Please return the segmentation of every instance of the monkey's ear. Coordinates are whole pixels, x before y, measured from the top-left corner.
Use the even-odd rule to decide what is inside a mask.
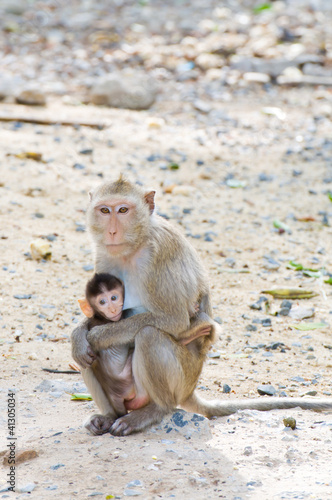
[[[84,315],[88,317],[89,318],[93,317],[94,313],[93,309],[92,308],[86,299],[78,299],[79,305]]]
[[[151,191],[147,193],[146,193],[144,197],[145,201],[149,206],[150,212],[150,214],[152,214],[155,208],[154,195],[155,197],[155,191]]]

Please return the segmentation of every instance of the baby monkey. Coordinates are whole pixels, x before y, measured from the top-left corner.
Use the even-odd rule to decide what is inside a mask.
[[[149,400],[144,390],[135,383],[132,368],[134,344],[114,345],[97,353],[97,358],[91,367],[82,372],[83,377],[95,377],[99,382],[108,400],[113,408],[114,420],[120,416],[124,415],[130,410],[146,405]],[[89,330],[95,327],[106,323],[119,321],[123,316],[124,293],[124,287],[121,281],[113,275],[106,273],[96,273],[86,284],[85,299],[79,300],[79,304],[83,313],[89,318],[88,325]]]

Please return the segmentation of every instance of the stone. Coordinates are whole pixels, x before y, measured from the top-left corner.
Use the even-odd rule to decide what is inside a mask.
[[[270,82],[271,80],[270,76],[266,73],[252,72],[248,72],[244,73],[243,78],[244,80],[250,83],[258,83],[265,84]]]
[[[133,71],[119,71],[104,76],[97,79],[93,85],[91,90],[90,99],[93,104],[100,105],[106,105],[112,107],[139,110],[149,109],[155,101],[157,93],[156,85],[151,77],[141,72]]]
[[[183,410],[178,410],[172,414],[165,417],[164,418],[159,425],[151,428],[148,432],[161,434],[162,433],[166,433],[168,438],[171,437],[175,437],[181,435],[188,439],[195,436],[195,440],[200,437],[205,439],[211,437],[211,432],[208,419],[200,415],[194,413],[190,413]]]
[[[23,486],[19,486],[16,490],[17,492],[22,493],[30,493],[36,488],[37,484],[35,483],[28,483],[28,484]]]
[[[29,88],[24,90],[23,90],[17,95],[15,99],[17,103],[26,105],[37,106],[45,106],[46,104],[46,98],[44,94],[40,89],[33,88]]]
[[[30,250],[32,258],[36,260],[45,259],[50,259],[52,254],[51,250],[51,246],[49,242],[46,240],[39,238],[30,243]]]
[[[260,395],[267,395],[271,396],[275,395],[277,391],[276,390],[272,385],[267,384],[265,385],[261,385],[257,387],[257,390]]]
[[[206,113],[206,114],[210,112],[212,108],[210,104],[210,103],[207,102],[200,99],[198,99],[193,102],[193,107],[198,111],[202,113]]]
[[[328,77],[332,77],[332,69],[316,64],[310,63],[308,63],[303,66],[302,71],[304,75],[321,76]]]
[[[289,312],[288,316],[296,320],[300,320],[313,317],[315,313],[315,309],[313,308],[304,307],[300,306],[297,306],[292,308]]]

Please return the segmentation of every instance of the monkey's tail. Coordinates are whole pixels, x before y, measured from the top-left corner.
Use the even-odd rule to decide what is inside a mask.
[[[225,416],[233,414],[240,410],[254,410],[265,411],[277,409],[287,409],[299,407],[303,409],[307,409],[317,411],[332,410],[332,398],[319,399],[280,397],[266,397],[251,399],[229,400],[225,401],[217,400],[207,401],[194,392],[188,400],[180,406],[186,410],[198,413],[210,418],[214,416]]]

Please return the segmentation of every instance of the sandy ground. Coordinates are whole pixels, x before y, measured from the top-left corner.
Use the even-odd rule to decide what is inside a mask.
[[[80,317],[77,299],[81,297],[93,263],[90,244],[84,225],[88,191],[102,180],[116,177],[120,172],[157,190],[158,210],[181,228],[199,253],[210,275],[215,317],[222,319],[222,332],[212,351],[216,357],[208,358],[197,388],[206,398],[240,398],[257,396],[257,386],[268,383],[292,397],[316,393],[318,397],[332,397],[330,326],[305,332],[291,327],[299,322],[288,317],[271,315],[248,308],[260,298],[262,289],[303,287],[319,294],[308,301],[292,301],[315,309],[315,317],[307,321],[331,323],[331,285],[286,267],[290,260],[332,272],[331,249],[331,227],[327,224],[332,208],[327,193],[332,175],[331,109],[332,95],[327,90],[302,88],[272,94],[247,92],[217,105],[226,117],[211,125],[206,117],[180,101],[156,103],[148,112],[66,106],[60,100],[51,102],[45,111],[2,103],[1,111],[83,120],[88,119],[108,124],[103,130],[53,126],[4,124],[0,137],[1,155],[0,202],[1,288],[0,297],[1,393],[0,397],[1,451],[7,447],[7,393],[16,389],[16,449],[36,450],[38,456],[16,467],[16,493],[5,492],[8,469],[1,466],[0,498],[120,498],[137,495],[145,499],[167,498],[186,499],[213,498],[238,499],[332,499],[332,414],[297,410],[265,412],[244,411],[230,417],[200,422],[198,431],[188,432],[175,426],[168,432],[162,427],[124,438],[88,436],[81,422],[96,409],[93,402],[72,402],[67,392],[85,390],[79,374],[49,374],[41,368],[66,370],[71,360],[69,335]],[[34,261],[28,255],[31,241],[39,237],[52,239],[52,260]],[[45,163],[12,156],[25,150],[42,153]],[[286,119],[261,113],[263,106],[280,106]],[[292,232],[281,234],[272,226],[275,218],[287,224]],[[282,421],[287,415],[296,418],[297,430],[286,429]],[[279,270],[266,269],[266,255],[280,264]],[[151,116],[165,119],[160,128],[150,128]],[[244,185],[234,190],[224,182],[232,177]],[[251,321],[270,317],[272,326],[265,327]],[[280,309],[280,300],[270,299],[272,314]],[[179,170],[167,169],[170,160],[179,164]],[[83,149],[93,149],[92,155],[79,154]],[[232,387],[229,394],[223,393],[224,383]],[[250,323],[257,327],[256,332],[245,329]],[[277,342],[284,344],[273,350],[270,345]],[[172,185],[183,186],[166,193]],[[161,155],[149,162],[150,155]]]

